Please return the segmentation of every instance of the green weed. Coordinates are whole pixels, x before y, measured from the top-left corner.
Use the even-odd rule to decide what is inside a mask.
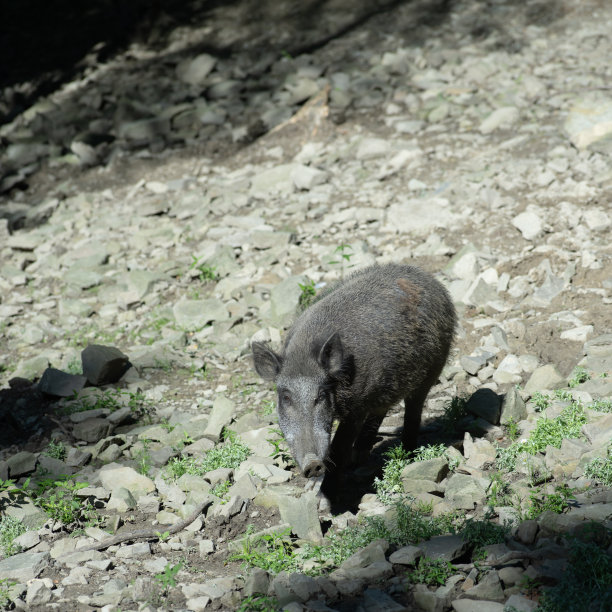
[[[444,413],[440,419],[441,426],[443,431],[448,434],[456,433],[458,429],[458,424],[467,414],[466,408],[467,398],[460,396],[454,396],[447,404],[444,409]]]
[[[254,594],[244,599],[237,609],[237,612],[276,612],[281,609],[277,600],[273,597],[261,594]]]
[[[298,284],[301,290],[301,292],[298,303],[300,308],[304,310],[312,304],[316,295],[315,282],[311,280],[303,284],[299,283]]]
[[[5,515],[0,520],[0,549],[2,549],[4,556],[8,557],[17,553],[20,552],[21,548],[13,542],[16,538],[27,531],[27,529],[20,520],[12,516]]]
[[[503,427],[506,435],[510,440],[514,441],[518,439],[520,432],[517,422],[513,419],[509,419],[507,423]]]
[[[198,258],[192,255],[192,262],[189,269],[191,270],[195,269],[199,271],[199,278],[201,282],[216,281],[218,280],[218,275],[214,266],[198,263],[203,258]]]
[[[242,561],[245,567],[258,567],[275,574],[284,570],[290,572],[299,570],[300,566],[299,560],[293,554],[293,546],[289,538],[290,529],[278,532],[251,537],[253,527],[249,526],[246,533],[242,551],[231,555],[228,559]]]
[[[441,559],[433,559],[425,557],[421,557],[418,562],[417,566],[413,570],[408,572],[407,576],[412,583],[417,584],[426,584],[429,586],[443,586],[450,577],[456,572],[456,568],[448,561]]]
[[[144,438],[141,440],[142,448],[137,449],[133,454],[133,458],[137,464],[137,471],[141,474],[146,476],[148,475],[152,465],[152,460],[150,452],[150,448],[151,440]]]
[[[222,499],[224,499],[232,483],[228,480],[221,482],[216,485],[210,489],[210,493]]]
[[[590,409],[600,412],[608,413],[612,412],[612,399],[600,399],[592,402],[589,406]]]
[[[474,518],[467,519],[464,523],[459,532],[463,540],[471,545],[474,550],[474,556],[478,557],[484,546],[501,543],[503,543],[510,532],[510,527],[506,525],[500,525],[491,521],[491,514],[487,512],[481,521]]]
[[[548,445],[560,448],[563,439],[570,438],[577,438],[581,436],[581,427],[588,421],[583,408],[578,402],[573,402],[565,408],[557,418],[549,419],[543,417],[538,420],[534,429],[527,440],[515,442],[506,448],[497,447],[496,467],[501,470],[508,471],[515,469],[517,457],[520,453],[527,453],[533,455],[544,451]]]
[[[276,438],[267,438],[267,441],[275,448],[270,455],[274,460],[287,466],[291,466],[296,465],[290,453],[287,443],[280,429],[275,428],[270,430],[271,432],[275,433],[280,437]]]
[[[577,387],[579,385],[591,379],[591,377],[588,371],[584,367],[578,366],[573,370],[571,377],[568,382],[568,386],[571,388]]]
[[[165,592],[171,587],[176,587],[177,583],[176,580],[176,576],[182,567],[182,563],[179,563],[173,566],[167,563],[165,567],[163,572],[155,575],[155,579],[159,584]]]
[[[107,409],[111,412],[114,412],[125,406],[129,407],[137,418],[151,412],[152,407],[150,402],[141,391],[135,392],[123,391],[119,389],[108,389],[101,393],[94,396],[88,396],[80,397],[76,391],[72,402],[64,406],[64,414],[70,414],[95,409]]]
[[[37,483],[38,491],[33,494],[34,501],[49,517],[61,522],[66,525],[78,521],[82,518],[89,518],[93,512],[93,507],[87,502],[83,502],[76,494],[77,491],[88,486],[87,483],[64,480],[44,479]]]
[[[0,609],[9,609],[9,606],[11,606],[12,602],[10,591],[11,588],[17,584],[17,582],[6,578],[0,578]]]
[[[569,562],[563,578],[555,587],[544,590],[536,612],[586,612],[612,610],[612,557],[596,544],[592,542],[584,542],[576,539],[571,542],[569,548]]]
[[[529,494],[531,503],[526,513],[526,519],[534,519],[538,517],[545,511],[551,511],[555,513],[561,514],[570,507],[569,499],[573,499],[572,491],[566,484],[555,486],[555,492],[551,494],[542,493],[541,489],[537,488]]]
[[[491,484],[489,489],[487,503],[489,507],[502,506],[512,506],[512,498],[513,492],[510,485],[499,472],[491,473]]]
[[[42,453],[55,459],[62,461],[66,458],[67,451],[64,443],[60,441],[58,442],[52,439],[49,443],[46,450]]]
[[[606,458],[598,457],[589,462],[585,468],[585,476],[598,480],[607,487],[612,487],[612,445],[608,449]]]
[[[341,265],[341,277],[344,278],[345,269],[349,268],[354,267],[354,264],[350,265],[350,261],[354,254],[355,253],[349,252],[353,250],[352,246],[348,244],[341,244],[334,249],[334,254],[340,254],[340,260],[332,260],[327,263],[330,265]]]
[[[215,447],[206,453],[201,458],[189,457],[176,457],[171,459],[166,466],[164,477],[168,480],[175,480],[186,473],[201,476],[206,473],[215,469],[222,468],[228,468],[232,469],[237,467],[251,454],[251,450],[232,432],[228,432],[226,440],[224,443]]]

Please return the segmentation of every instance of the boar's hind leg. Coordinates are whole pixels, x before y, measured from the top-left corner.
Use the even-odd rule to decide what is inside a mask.
[[[406,451],[413,451],[417,446],[417,442],[421,419],[422,409],[430,387],[422,387],[413,395],[405,398],[404,426],[402,436],[402,445]]]
[[[369,415],[362,427],[356,442],[355,445],[354,461],[360,464],[366,460],[373,446],[377,436],[378,430],[384,418],[384,415]]]

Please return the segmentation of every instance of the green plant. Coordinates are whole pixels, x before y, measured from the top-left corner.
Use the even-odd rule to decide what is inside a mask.
[[[143,393],[139,391],[135,392],[124,391],[117,389],[109,389],[94,396],[90,396],[80,397],[77,391],[75,392],[73,401],[64,407],[64,413],[69,414],[95,409],[107,409],[112,412],[114,412],[125,406],[129,407],[136,417],[140,417],[152,411],[151,403],[146,398]]]
[[[11,604],[12,600],[11,596],[10,589],[18,583],[6,578],[0,578],[0,609],[8,609]]]
[[[160,542],[164,542],[168,540],[170,536],[170,532],[168,531],[162,532],[156,531],[158,532],[155,532]],[[167,564],[166,569],[169,568]]]
[[[141,441],[142,447],[136,450],[133,454],[133,458],[137,463],[137,471],[141,474],[147,476],[151,468],[152,462],[151,454],[149,450],[151,442],[151,440],[144,437]]]
[[[290,529],[252,537],[252,526],[248,526],[242,546],[242,551],[232,554],[228,559],[242,561],[246,567],[258,567],[276,574],[281,571],[297,571],[299,567],[299,561],[293,554],[293,546],[289,538]]]
[[[62,480],[45,479],[38,482],[38,491],[33,495],[35,503],[50,517],[67,525],[81,519],[81,517],[88,517],[92,514],[93,509],[89,502],[84,503],[76,494],[77,491],[88,486],[87,483]]]
[[[166,466],[164,477],[168,480],[175,480],[186,473],[201,476],[206,473],[215,469],[222,468],[228,468],[232,469],[237,467],[251,454],[251,450],[232,432],[226,431],[226,438],[224,443],[215,447],[206,453],[200,458],[188,457],[176,457],[171,459]]]
[[[296,465],[290,453],[285,439],[280,429],[275,428],[270,430],[273,433],[277,434],[279,438],[267,438],[267,441],[275,448],[270,455],[275,461],[280,462],[288,466]]]
[[[576,387],[582,383],[589,381],[591,377],[588,371],[584,367],[578,366],[573,370],[571,377],[568,382],[568,387],[572,388]]]
[[[60,441],[58,443],[54,439],[50,440],[46,450],[45,449],[44,454],[50,457],[63,461],[66,457],[67,452],[64,443]]]
[[[66,367],[66,371],[71,374],[76,375],[82,375],[82,363],[80,358],[75,356],[68,363]]]
[[[499,470],[509,471],[515,468],[517,458],[520,453],[534,454],[545,451],[548,444],[559,449],[564,438],[580,438],[582,426],[588,421],[580,402],[573,402],[564,408],[559,416],[553,419],[543,417],[538,420],[528,439],[515,442],[506,448],[497,447],[496,465]],[[561,395],[559,399],[566,399]]]
[[[460,396],[454,396],[446,405],[444,409],[444,413],[440,419],[442,430],[446,433],[451,434],[457,431],[459,422],[467,415],[466,406],[467,402],[467,398]]]
[[[500,506],[512,506],[512,489],[509,483],[503,478],[502,474],[498,472],[491,473],[491,484],[488,493],[487,505],[491,507]]]
[[[540,392],[535,392],[532,397],[531,400],[535,407],[537,412],[541,412],[545,411],[548,407],[550,402],[550,397]]]
[[[606,486],[612,487],[612,446],[609,446],[607,453],[607,457],[604,458],[600,457],[594,459],[587,464],[584,471],[586,476],[597,480]]]
[[[278,601],[273,597],[261,594],[255,594],[245,598],[237,609],[237,612],[276,612],[281,609]]]
[[[210,493],[222,499],[224,499],[231,486],[231,482],[228,480],[219,483],[210,489]]]
[[[570,542],[569,549],[568,566],[564,574],[564,579],[559,581],[557,585],[551,588],[543,590],[537,612],[586,612],[612,610],[612,557],[602,548],[593,542],[586,542],[575,539]]]
[[[262,402],[258,411],[261,416],[269,416],[275,414],[275,404],[274,400],[266,400]]]
[[[520,431],[517,422],[512,418],[507,421],[507,422],[503,427],[506,434],[509,439],[513,441],[517,440],[520,434]]]
[[[341,244],[334,249],[334,254],[340,254],[340,261],[332,260],[327,263],[330,265],[336,265],[341,264],[341,277],[344,278],[345,268],[350,268],[355,265],[345,265],[350,263],[351,258],[353,257],[354,253],[346,252],[353,250],[352,246],[348,244]]]
[[[590,409],[600,412],[608,413],[612,412],[612,399],[600,399],[592,402],[589,406]]]
[[[530,498],[531,504],[526,513],[526,518],[530,519],[534,519],[540,516],[544,511],[551,511],[560,514],[570,507],[569,500],[573,498],[572,492],[566,484],[555,486],[555,493],[545,494],[538,488],[530,493]]]
[[[192,262],[189,269],[191,270],[195,269],[199,271],[199,279],[203,282],[214,281],[218,280],[218,276],[216,272],[216,268],[212,266],[204,264],[200,264],[199,261],[203,258],[198,258],[192,255]]]
[[[382,455],[386,460],[383,470],[383,479],[375,478],[374,485],[378,496],[381,501],[386,504],[391,504],[397,496],[403,493],[401,474],[403,470],[408,464],[446,456],[451,470],[455,469],[458,464],[457,459],[448,457],[447,454],[448,448],[442,444],[423,446],[419,447],[410,453],[405,451],[401,445],[394,446]]]
[[[479,557],[484,552],[483,547],[489,545],[503,543],[510,532],[510,527],[506,525],[500,525],[491,521],[491,514],[486,512],[483,520],[478,520],[474,518],[467,519],[464,523],[459,532],[463,540],[471,545],[474,550],[474,556]]]
[[[448,578],[455,573],[456,569],[450,562],[442,559],[433,559],[425,557],[421,557],[418,562],[417,566],[413,570],[408,572],[407,576],[412,583],[419,584],[426,584],[430,586],[443,586]]]
[[[301,293],[299,299],[299,307],[304,310],[312,303],[316,295],[315,282],[311,280],[303,284],[299,283],[298,284],[301,290]]]
[[[20,535],[26,532],[27,530],[22,521],[13,516],[5,515],[0,520],[0,549],[2,549],[4,556],[8,557],[21,551],[21,549],[18,545],[14,544],[14,540]]]
[[[172,566],[168,562],[165,567],[163,572],[155,575],[155,578],[164,591],[166,591],[171,587],[175,587],[177,584],[176,579],[176,575],[180,570],[182,566],[182,562]]]

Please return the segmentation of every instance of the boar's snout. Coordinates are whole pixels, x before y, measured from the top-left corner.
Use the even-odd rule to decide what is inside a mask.
[[[325,467],[323,461],[317,458],[317,456],[312,453],[310,453],[305,456],[303,464],[303,475],[307,478],[312,478],[316,477],[321,476],[325,473]]]

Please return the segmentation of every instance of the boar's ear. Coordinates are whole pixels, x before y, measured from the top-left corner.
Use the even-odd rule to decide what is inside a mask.
[[[275,380],[281,368],[282,362],[281,357],[269,348],[266,344],[258,342],[253,342],[252,344],[253,360],[255,369],[260,376],[266,380]]]
[[[336,332],[327,339],[319,351],[318,360],[319,365],[327,372],[331,374],[337,373],[342,369],[344,361],[344,351],[341,339],[338,333]]]

